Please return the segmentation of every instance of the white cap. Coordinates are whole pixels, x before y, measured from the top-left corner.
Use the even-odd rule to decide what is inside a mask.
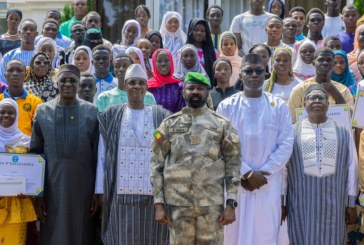
[[[145,79],[147,82],[148,78],[145,72],[141,66],[142,65],[137,64],[133,64],[128,67],[128,68],[125,75],[125,80],[129,79],[130,78],[138,78]]]

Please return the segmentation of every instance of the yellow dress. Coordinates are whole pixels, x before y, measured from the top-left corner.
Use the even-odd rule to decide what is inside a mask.
[[[32,200],[32,198],[28,197],[23,198],[13,197],[0,197],[0,245],[25,245],[26,239],[27,222],[34,221],[37,219]],[[28,149],[24,147],[20,147],[10,148],[6,147],[7,152],[12,153],[27,153]]]

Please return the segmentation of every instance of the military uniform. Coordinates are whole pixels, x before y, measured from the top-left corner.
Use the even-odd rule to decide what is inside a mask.
[[[227,119],[210,110],[206,106],[199,109],[187,108],[165,119],[155,133],[152,144],[153,154],[151,161],[151,178],[155,203],[169,204],[172,221],[170,228],[170,245],[181,244],[206,244],[210,245],[217,244],[222,244],[223,228],[219,223],[219,218],[222,214],[224,203],[224,184],[226,185],[227,199],[237,200],[237,192],[240,181],[240,174],[241,156],[239,139],[236,131]]]

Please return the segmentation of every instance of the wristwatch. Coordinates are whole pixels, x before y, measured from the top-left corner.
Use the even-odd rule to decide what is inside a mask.
[[[232,199],[227,199],[226,204],[227,205],[229,205],[233,207],[234,208],[238,207],[238,205],[237,201],[236,201]]]

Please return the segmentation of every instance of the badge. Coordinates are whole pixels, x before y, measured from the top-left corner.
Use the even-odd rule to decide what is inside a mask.
[[[360,194],[358,200],[359,198],[359,202],[361,207],[364,207],[364,193],[362,193]]]
[[[195,145],[200,144],[200,136],[198,135],[192,135],[190,136],[191,144],[191,145]]]
[[[169,128],[169,133],[184,133],[188,132],[188,128]]]
[[[158,131],[156,130],[153,134],[153,135],[157,142],[162,142],[163,140],[162,134]]]
[[[25,103],[23,106],[23,110],[27,112],[30,112],[31,110],[31,104],[29,103]]]
[[[236,144],[239,143],[239,136],[237,134],[233,133],[231,136],[232,138],[232,142]]]

